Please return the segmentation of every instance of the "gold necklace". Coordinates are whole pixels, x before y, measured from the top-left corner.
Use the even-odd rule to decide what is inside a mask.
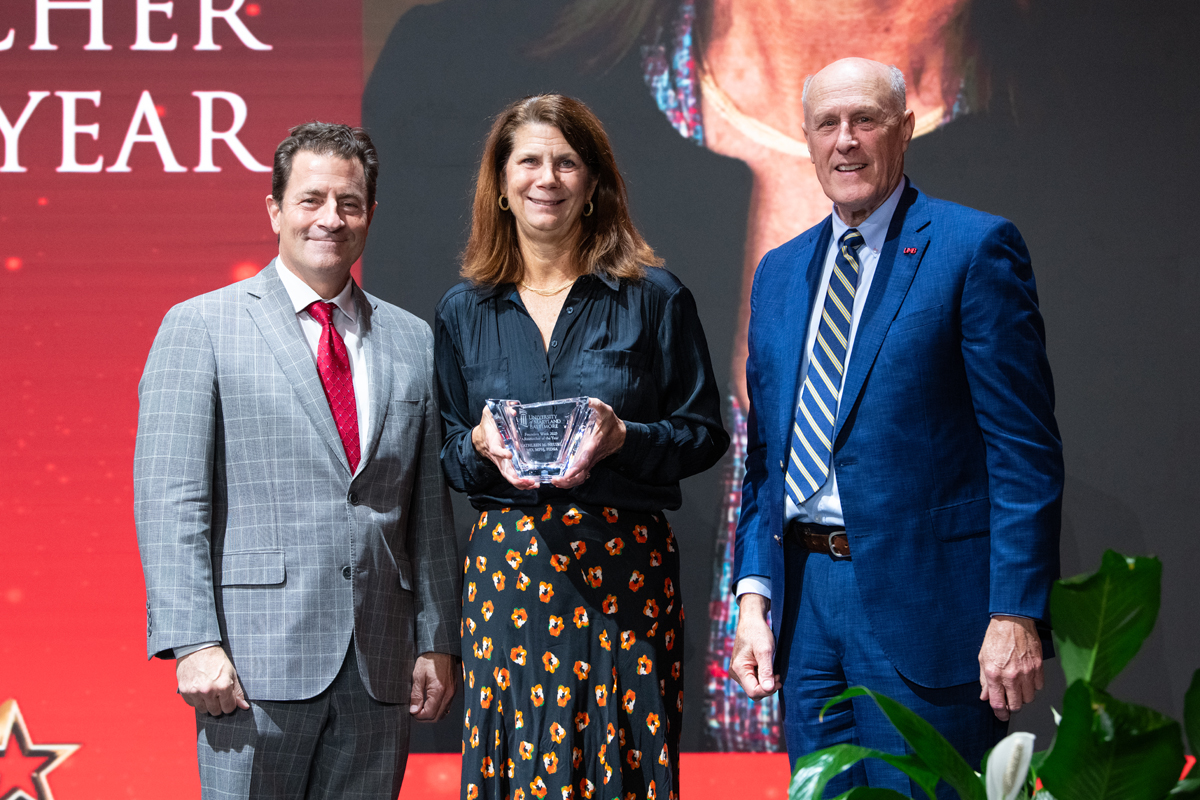
[[[775,151],[799,158],[809,158],[810,154],[806,143],[794,138],[772,126],[744,113],[718,84],[702,57],[698,57],[696,66],[701,86],[702,94],[728,123],[751,141]],[[940,106],[917,117],[913,137],[921,136],[938,128],[944,120],[944,106]]]
[[[573,279],[560,287],[550,291],[538,289],[529,285],[523,281],[519,281],[520,286],[540,296],[547,297],[555,296],[573,285],[576,279]]]

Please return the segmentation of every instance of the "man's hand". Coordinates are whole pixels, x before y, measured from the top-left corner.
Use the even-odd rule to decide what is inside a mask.
[[[739,617],[730,662],[730,670],[750,698],[757,700],[772,694],[780,688],[781,678],[773,673],[775,642],[768,618],[769,600],[761,595],[746,592],[739,599]]]
[[[410,703],[410,712],[416,719],[424,721],[435,721],[442,718],[448,711],[457,686],[457,661],[453,656],[443,653],[429,652],[418,657],[414,665]]]
[[[1036,692],[1044,687],[1041,643],[1033,620],[1027,618],[997,615],[992,618],[979,655],[981,692],[980,699],[988,701],[998,719],[1006,721],[1026,703],[1032,702]]]
[[[177,660],[177,671],[178,692],[187,703],[202,712],[215,716],[232,713],[237,708],[250,709],[233,664],[221,646],[214,646],[199,650]]]

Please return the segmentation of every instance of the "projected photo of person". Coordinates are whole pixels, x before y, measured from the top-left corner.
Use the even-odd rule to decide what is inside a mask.
[[[382,151],[389,194],[380,196],[378,230],[364,261],[365,279],[375,292],[431,316],[434,304],[456,276],[466,238],[472,176],[493,109],[525,95],[551,90],[582,99],[604,122],[628,182],[630,207],[639,229],[694,292],[718,378],[726,388],[725,423],[734,440],[721,468],[684,482],[684,506],[671,519],[682,549],[684,603],[693,627],[686,655],[693,676],[705,674],[702,694],[691,680],[682,749],[753,751],[782,750],[777,700],[749,701],[727,671],[738,614],[730,581],[746,439],[745,367],[749,293],[756,264],[765,252],[801,233],[831,212],[814,174],[801,128],[803,79],[839,57],[861,56],[896,65],[904,72],[918,137],[988,103],[993,83],[974,29],[970,0],[882,0],[828,3],[811,0],[447,0],[406,10],[399,1],[367,0],[364,11],[385,16],[403,12],[374,63],[363,98],[364,123]],[[419,267],[426,279],[417,286],[399,266]],[[708,635],[697,629],[708,616]]]

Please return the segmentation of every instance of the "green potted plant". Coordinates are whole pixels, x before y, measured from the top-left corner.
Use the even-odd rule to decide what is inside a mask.
[[[863,687],[853,687],[828,703],[824,709],[858,696],[870,696],[910,745],[912,754],[899,756],[844,743],[799,758],[789,789],[789,800],[820,800],[827,780],[864,758],[881,758],[905,772],[931,799],[938,781],[946,781],[963,800],[1027,800],[1036,794],[1037,800],[1200,800],[1200,777],[1179,778],[1185,764],[1184,734],[1194,755],[1200,752],[1200,669],[1195,672],[1185,697],[1183,725],[1151,709],[1119,701],[1105,691],[1108,685],[1136,654],[1154,626],[1160,606],[1162,565],[1158,558],[1131,558],[1108,550],[1097,573],[1057,581],[1050,594],[1054,637],[1068,686],[1051,749],[1034,753],[1034,735],[1018,731],[1000,742],[985,759],[984,774],[978,774],[932,726],[898,702]],[[834,800],[903,800],[906,796],[888,789],[857,787]]]

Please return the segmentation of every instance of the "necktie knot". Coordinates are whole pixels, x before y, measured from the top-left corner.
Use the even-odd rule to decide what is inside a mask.
[[[327,326],[331,324],[333,316],[333,310],[336,304],[319,301],[315,301],[308,306],[307,310],[313,318],[323,326]]]
[[[839,240],[839,244],[844,247],[849,248],[852,253],[857,251],[865,242],[865,239],[857,229],[851,228],[845,232]]]

